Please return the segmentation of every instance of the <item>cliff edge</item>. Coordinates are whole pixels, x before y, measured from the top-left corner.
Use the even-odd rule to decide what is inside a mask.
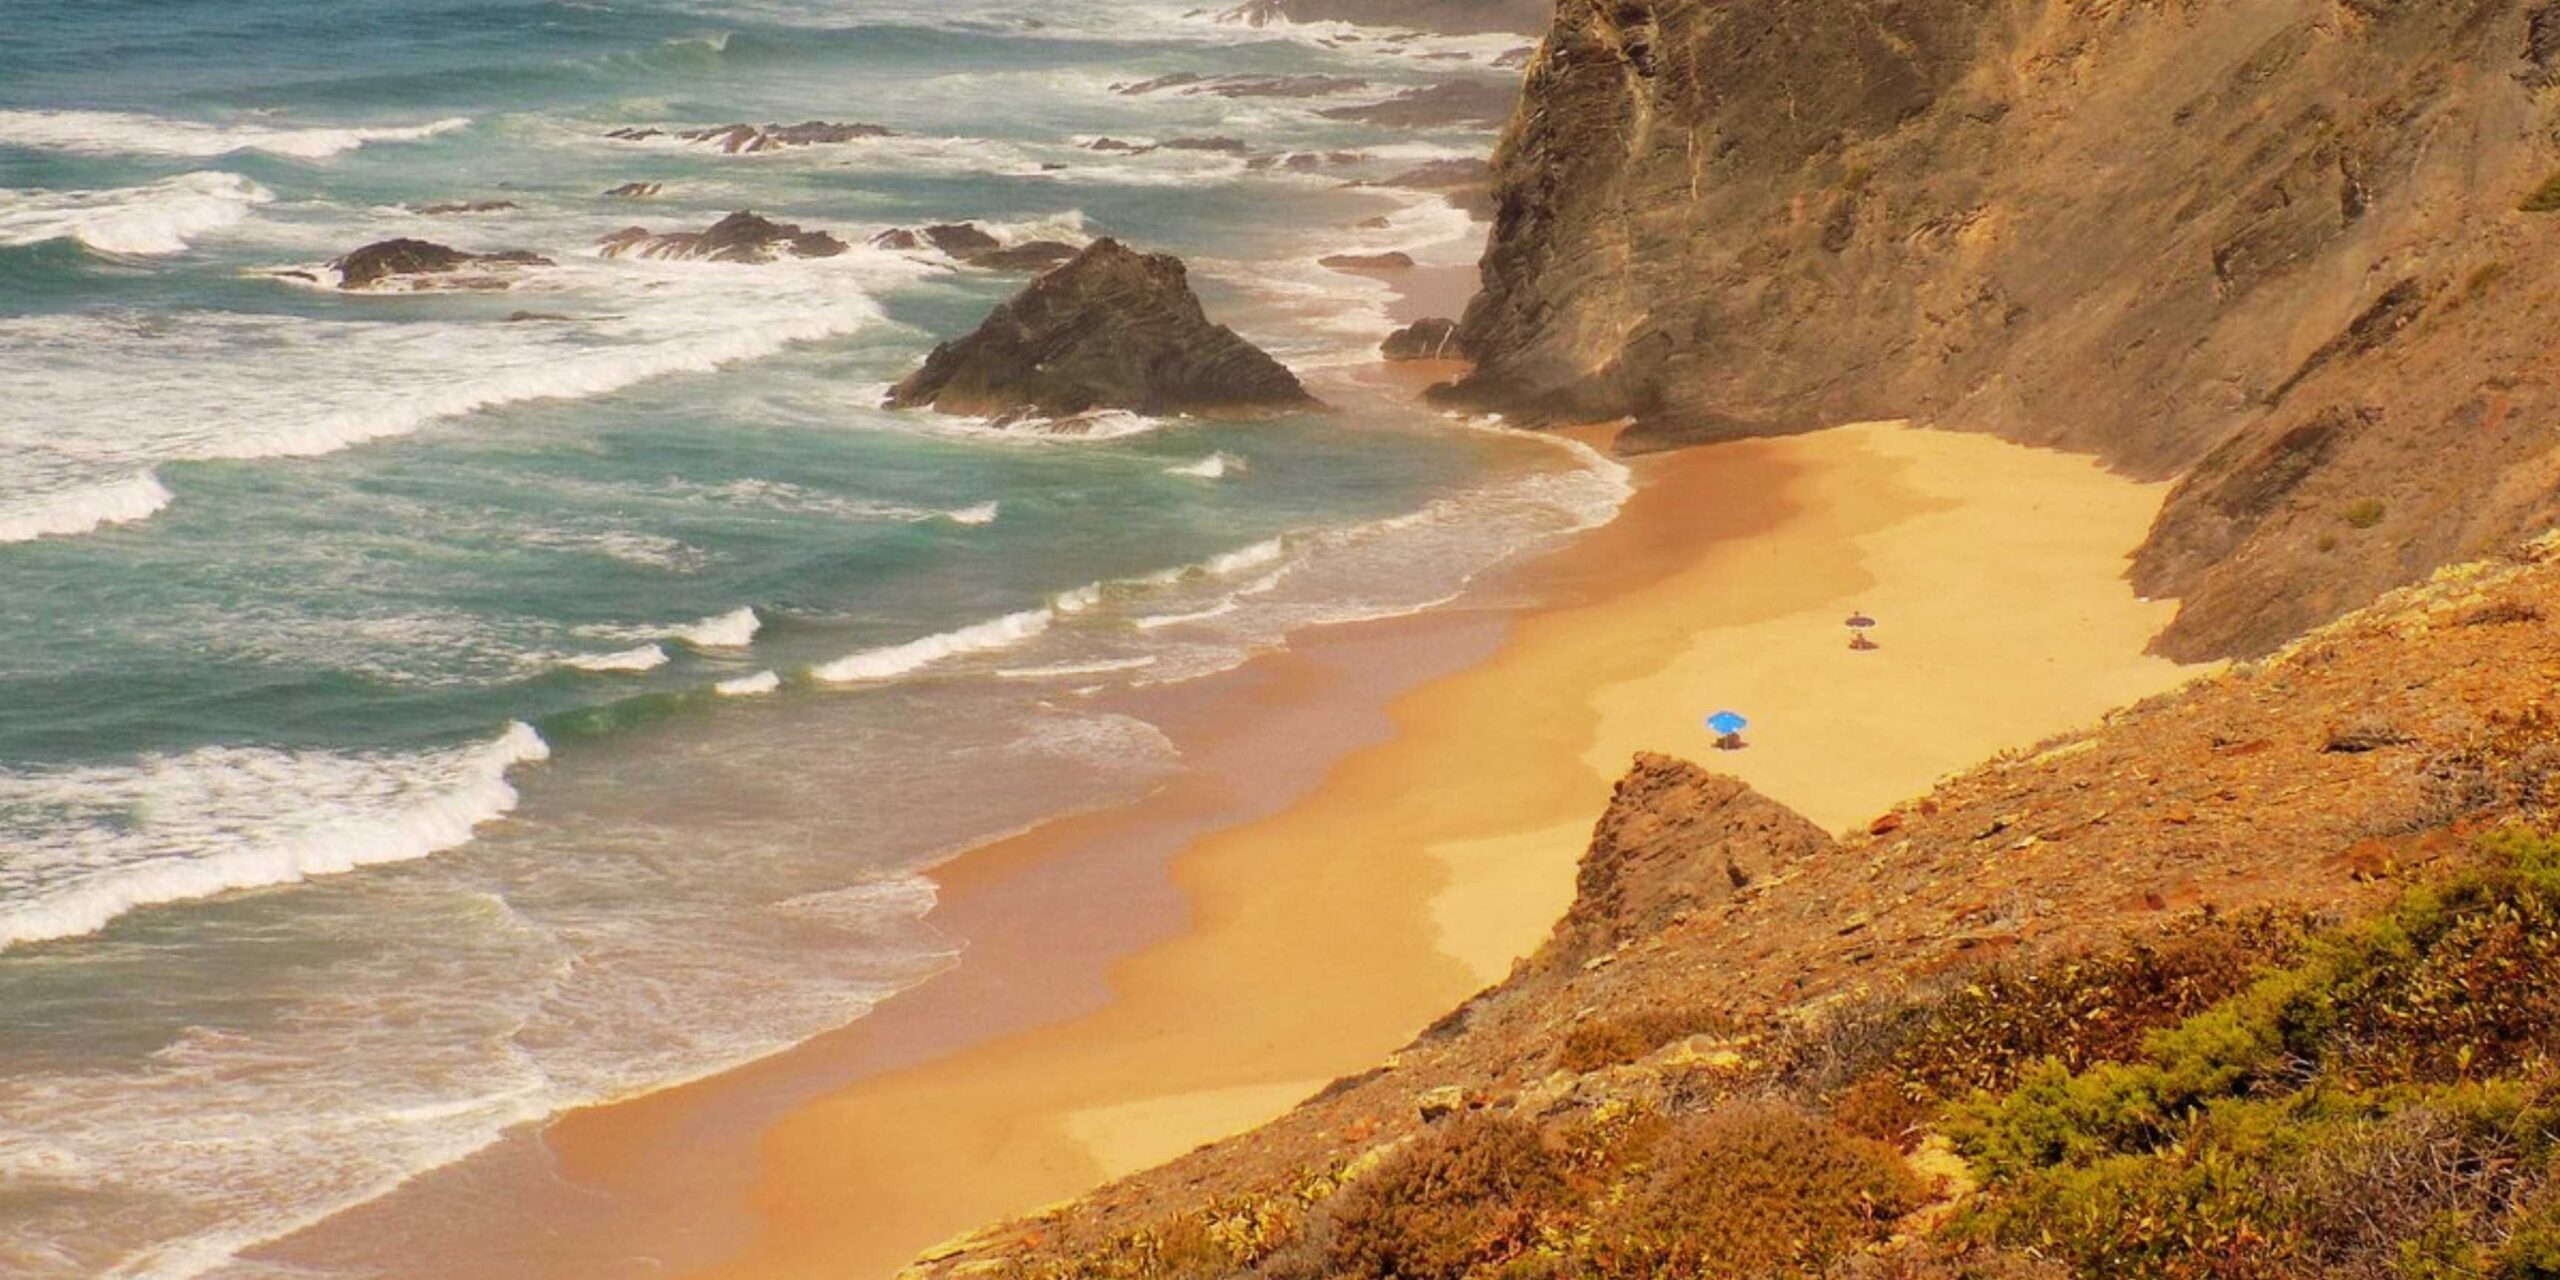
[[[1479,363],[1454,398],[1533,419],[1635,418],[1625,444],[1639,450],[1894,416],[2091,452],[2138,476],[2184,476],[2135,566],[2140,590],[2186,602],[2157,648],[2181,660],[2260,653],[2393,587],[2552,523],[2560,385],[2546,335],[2560,315],[2560,261],[2541,249],[2560,224],[2560,5],[2512,0],[2250,0],[2202,5],[1928,1],[1743,5],[1703,0],[1562,0],[1495,161],[1497,217],[1461,341]]]

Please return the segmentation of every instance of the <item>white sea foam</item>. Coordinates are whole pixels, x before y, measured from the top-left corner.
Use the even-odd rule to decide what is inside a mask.
[[[1210,573],[1222,576],[1232,575],[1278,562],[1289,553],[1286,538],[1274,537],[1208,559],[1202,566]]]
[[[994,673],[1000,678],[1012,680],[1036,680],[1078,677],[1122,672],[1141,669],[1154,665],[1159,660],[1150,654],[1130,658],[1064,663],[1041,666],[1000,668]]]
[[[724,696],[754,696],[772,693],[780,688],[781,680],[777,673],[770,670],[718,682],[714,687],[717,693]]]
[[[761,619],[754,607],[743,607],[673,631],[671,637],[697,648],[741,648],[750,645],[761,627]]]
[[[862,651],[815,667],[811,675],[825,683],[851,683],[887,680],[918,671],[948,659],[1003,650],[1042,634],[1055,621],[1055,610],[1046,606],[1003,616],[899,644]]]
[[[146,471],[125,478],[87,487],[0,498],[0,543],[27,541],[41,537],[83,534],[108,525],[143,519],[166,507],[173,497],[153,473]]]
[[[1205,621],[1235,613],[1241,606],[1241,601],[1231,596],[1203,609],[1179,613],[1141,616],[1132,620],[1137,629],[1148,631]]]
[[[1190,463],[1168,466],[1163,469],[1164,474],[1211,480],[1222,479],[1233,471],[1240,471],[1244,469],[1242,461],[1223,452],[1219,452]]]
[[[609,674],[634,674],[649,671],[665,664],[669,659],[664,649],[658,645],[652,644],[613,653],[571,656],[564,659],[564,665],[590,672]]]
[[[243,177],[223,172],[193,172],[132,188],[78,191],[0,191],[0,245],[25,245],[66,238],[103,252],[141,257],[183,252],[197,236],[241,222],[257,206],[273,201],[273,192]]]
[[[536,325],[425,319],[402,321],[205,312],[169,319],[110,313],[0,317],[0,346],[22,356],[0,369],[0,399],[14,408],[0,419],[0,448],[14,464],[0,475],[0,536],[30,537],[141,516],[166,493],[131,479],[156,463],[179,458],[279,458],[323,454],[483,410],[534,401],[599,396],[662,376],[710,371],[872,325],[882,318],[870,290],[919,270],[888,255],[858,249],[840,259],[759,266],[701,263],[579,263],[552,273],[547,287],[612,308],[593,321]]]
[[[981,526],[992,524],[1000,515],[1000,502],[990,501],[940,513],[942,517],[955,524],[966,526]]]
[[[370,144],[420,141],[469,127],[470,119],[458,117],[405,126],[285,126],[257,123],[216,124],[168,119],[127,112],[63,110],[0,110],[0,144],[90,154],[131,154],[210,158],[247,150],[314,161]]]
[[[404,757],[207,747],[178,756],[152,756],[127,766],[91,766],[0,774],[0,808],[62,815],[62,829],[23,840],[0,875],[0,948],[93,933],[128,911],[428,856],[464,842],[476,826],[511,810],[518,799],[506,776],[511,767],[548,758],[548,747],[530,727],[517,722],[495,741],[468,748]]]

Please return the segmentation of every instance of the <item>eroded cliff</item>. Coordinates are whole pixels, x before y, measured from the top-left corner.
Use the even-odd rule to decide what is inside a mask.
[[[2542,248],[2560,228],[2556,138],[2560,5],[2512,0],[2008,0],[1834,0],[1785,6],[1702,0],[1563,0],[1496,161],[1498,216],[1461,341],[1480,362],[1456,398],[1534,418],[1635,417],[1630,447],[1661,447],[1892,415],[2094,452],[2137,475],[2184,476],[2135,566],[2139,589],[2187,601],[2159,648],[2182,659],[2259,652],[2427,571],[2552,522],[2560,396],[2549,337],[2560,311],[2560,262]]]

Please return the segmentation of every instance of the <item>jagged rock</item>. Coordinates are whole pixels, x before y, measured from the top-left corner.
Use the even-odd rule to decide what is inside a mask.
[[[844,143],[859,140],[894,136],[891,130],[875,124],[810,121],[790,125],[770,124],[761,126],[739,123],[672,133],[658,128],[634,127],[613,129],[604,136],[617,140],[640,141],[669,135],[688,142],[712,144],[727,154],[753,154],[790,147]]]
[[[617,186],[603,193],[609,198],[636,199],[655,197],[663,191],[663,184],[658,182],[642,181],[634,181]]]
[[[522,250],[477,254],[426,241],[398,237],[364,246],[330,263],[339,274],[338,288],[351,291],[377,288],[397,282],[416,288],[491,289],[506,287],[512,275],[522,268],[554,265],[550,260]],[[466,268],[486,268],[488,273],[466,276],[456,275]]]
[[[1318,260],[1320,265],[1337,270],[1350,271],[1378,271],[1410,269],[1416,265],[1411,256],[1400,251],[1370,254],[1334,254],[1323,256]]]
[[[966,259],[971,265],[999,271],[1035,271],[1044,270],[1075,257],[1079,251],[1077,246],[1065,242],[1050,240],[1033,240],[1014,246],[973,254]]]
[[[1390,335],[1380,346],[1385,359],[1396,361],[1463,358],[1463,348],[1457,341],[1458,323],[1446,318],[1429,318],[1414,322]]]
[[[741,263],[763,263],[784,255],[807,258],[832,257],[848,251],[848,244],[825,232],[772,221],[745,210],[728,215],[704,231],[655,234],[640,226],[627,227],[602,238],[598,243],[606,257],[636,256],[649,258],[694,259]]]
[[[1640,753],[1631,771],[1619,781],[1579,869],[1575,901],[1539,958],[1542,965],[1561,968],[1581,964],[1624,941],[1657,932],[1668,920],[1835,848],[1832,838],[1808,819],[1752,790],[1748,785],[1677,758]]]
[[[1106,136],[1094,140],[1086,145],[1086,149],[1101,152],[1140,154],[1156,149],[1153,145],[1134,143]]]
[[[1086,247],[1073,260],[1044,274],[993,312],[973,334],[938,346],[922,367],[892,389],[887,403],[896,408],[929,407],[956,414],[1066,417],[1109,408],[1155,414],[1218,410],[1302,408],[1315,404],[1288,369],[1225,327],[1210,322],[1190,289],[1182,262],[1170,255],[1140,254],[1106,237]]]
[[[504,200],[470,201],[443,202],[409,206],[412,212],[432,216],[487,213],[513,210],[519,208],[515,202]]]
[[[1398,127],[1441,127],[1461,125],[1499,126],[1509,120],[1520,93],[1517,85],[1476,80],[1455,80],[1405,91],[1378,103],[1328,109],[1319,113],[1329,118]]]
[[[998,238],[972,223],[933,224],[919,229],[894,228],[872,236],[871,245],[899,251],[936,250],[969,265],[1004,271],[1041,270],[1076,256],[1078,246],[1057,240],[1034,240],[1007,247]]]

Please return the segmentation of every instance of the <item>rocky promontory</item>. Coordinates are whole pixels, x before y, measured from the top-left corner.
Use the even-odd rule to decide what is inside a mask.
[[[937,347],[921,368],[891,389],[888,406],[1013,419],[1036,417],[1063,418],[1112,408],[1150,414],[1314,407],[1316,403],[1288,369],[1226,327],[1210,321],[1189,285],[1184,265],[1170,254],[1143,254],[1106,237],[1096,241],[995,309],[975,332]]]

